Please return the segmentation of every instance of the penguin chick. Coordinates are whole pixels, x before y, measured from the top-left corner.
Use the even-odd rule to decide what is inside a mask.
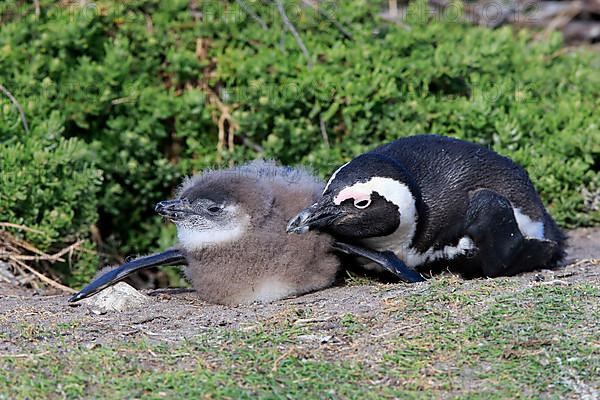
[[[391,251],[409,267],[426,272],[446,266],[469,275],[483,275],[491,277],[514,274],[539,268],[556,266],[564,256],[565,237],[546,210],[525,170],[507,158],[476,144],[437,135],[418,135],[400,139],[357,157],[333,173],[320,199],[289,222],[288,231],[301,233],[311,229],[327,232],[348,243],[355,242],[379,251]]]
[[[156,205],[156,211],[176,224],[178,243],[175,247],[159,254],[140,258],[122,266],[100,277],[69,300],[77,301],[115,283],[136,270],[150,266],[187,262],[186,274],[200,298],[212,303],[237,304],[258,301],[267,302],[324,288],[332,284],[339,268],[339,259],[333,252],[331,236],[314,232],[307,236],[287,235],[285,230],[286,222],[301,210],[305,204],[316,201],[324,185],[303,169],[278,166],[273,162],[255,161],[239,167],[220,170],[210,170],[186,180],[179,189],[175,199],[161,202]],[[125,266],[137,262],[134,268]]]
[[[285,231],[286,222],[301,209],[303,205],[318,198],[323,185],[304,170],[276,166],[273,162],[255,161],[242,167],[208,172],[188,180],[180,187],[177,200],[157,204],[157,212],[170,219],[176,224],[179,243],[178,247],[186,256],[188,263],[186,273],[200,297],[210,302],[230,304],[245,303],[255,301],[271,301],[324,288],[332,284],[339,267],[339,259],[331,252],[332,238],[328,235],[314,234],[305,238],[297,236],[293,239]]]

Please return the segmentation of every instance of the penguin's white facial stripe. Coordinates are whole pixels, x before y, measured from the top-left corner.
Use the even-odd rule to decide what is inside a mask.
[[[353,199],[355,204],[365,200],[370,202],[371,198],[371,191],[368,191],[368,189],[364,190],[361,188],[356,188],[354,186],[347,188],[343,189],[334,199],[334,205],[340,205],[344,201],[348,199]]]
[[[325,187],[323,191],[324,194],[328,189],[330,185],[334,180],[339,172],[346,166],[351,162],[347,162],[341,166],[332,174]]]
[[[416,207],[415,200],[407,185],[391,178],[375,177],[366,182],[360,182],[355,184],[340,191],[333,201],[335,205],[340,205],[344,201],[348,199],[352,199],[356,202],[366,199],[370,201],[372,192],[376,192],[386,200],[397,206],[403,219],[414,217],[413,224],[416,220]]]
[[[396,206],[400,215],[400,223],[395,232],[388,236],[392,242],[404,244],[408,245],[411,242],[416,230],[417,217],[416,202],[412,194],[407,185],[391,178],[379,177],[375,177],[366,182],[358,183],[343,189],[334,199],[334,204],[339,205],[345,200],[353,198],[356,203],[365,199],[371,200],[371,194],[375,192],[388,201]],[[376,240],[379,238],[372,238]]]
[[[513,208],[514,213],[516,221],[521,232],[526,238],[533,238],[542,240],[545,239],[544,234],[544,226],[543,222],[539,221],[534,221],[528,216],[522,213],[521,209],[517,208]]]

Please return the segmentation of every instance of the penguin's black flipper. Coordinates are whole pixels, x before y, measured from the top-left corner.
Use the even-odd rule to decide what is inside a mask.
[[[472,239],[478,249],[483,273],[490,278],[505,275],[507,268],[511,266],[515,257],[521,250],[525,239],[519,229],[511,203],[503,196],[494,191],[487,189],[480,189],[471,193],[465,224],[465,231]]]
[[[406,266],[395,254],[390,251],[381,252],[337,241],[332,245],[335,249],[350,255],[366,258],[378,264],[382,267],[396,276],[403,281],[410,283],[420,282],[425,280],[420,274]]]
[[[68,299],[69,302],[75,302],[88,297],[124,279],[128,276],[140,270],[158,266],[178,264],[186,264],[186,260],[184,255],[179,249],[169,249],[163,252],[142,257],[135,259],[105,273],[90,283],[79,292],[75,294]]]
[[[478,249],[480,259],[483,272],[487,277],[508,276],[532,270],[550,264],[561,257],[562,251],[561,245],[555,241],[525,237],[520,230],[511,203],[503,196],[489,189],[480,189],[472,193],[467,213],[466,226],[466,232],[472,239]]]

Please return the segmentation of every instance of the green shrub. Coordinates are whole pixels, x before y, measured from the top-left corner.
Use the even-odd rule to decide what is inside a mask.
[[[378,19],[382,4],[365,0],[327,4],[323,14],[286,3],[291,18],[309,51],[313,65],[310,69],[294,38],[284,29],[275,7],[266,3],[247,1],[269,27],[266,31],[234,2],[134,0],[126,2],[97,2],[82,6],[42,0],[40,17],[27,5],[17,7],[18,12],[0,8],[3,30],[0,40],[0,80],[22,104],[32,130],[31,137],[24,136],[15,108],[3,97],[0,127],[2,171],[18,166],[28,175],[33,161],[43,156],[52,167],[11,181],[1,189],[0,219],[41,227],[46,236],[34,238],[39,246],[55,247],[76,237],[88,237],[89,224],[96,223],[109,252],[124,254],[148,251],[170,240],[173,232],[152,213],[154,203],[169,196],[181,177],[201,169],[261,156],[275,158],[286,164],[311,164],[322,177],[350,158],[387,140],[428,131],[482,143],[526,166],[552,215],[565,227],[600,223],[600,211],[585,203],[582,192],[599,193],[600,136],[597,111],[600,107],[600,56],[586,51],[562,54],[559,36],[535,43],[530,34],[503,28],[493,31],[452,21],[430,21],[417,11],[420,3],[414,4],[405,28]],[[233,122],[239,124],[233,149],[217,152],[218,129],[216,122],[223,112],[205,92],[208,84],[232,112]],[[350,41],[322,14],[330,15],[353,33]],[[20,188],[18,182],[43,189],[40,193]],[[327,147],[320,127],[323,121],[331,147]],[[199,38],[207,54],[196,55]],[[104,179],[100,185],[96,168],[102,171]],[[70,187],[73,191],[60,192],[56,187]]]
[[[25,239],[36,247],[47,252],[55,252],[82,237],[88,237],[91,225],[97,222],[98,215],[97,211],[98,205],[97,197],[101,181],[101,171],[95,168],[88,148],[80,139],[66,139],[60,136],[63,122],[57,112],[53,112],[45,123],[36,126],[36,133],[0,143],[0,220],[28,227],[35,230],[11,229],[13,234]],[[95,271],[96,257],[85,253],[78,253],[80,261],[67,271],[68,264],[60,265],[58,271],[62,273],[68,283],[80,284]],[[83,243],[82,248],[94,249],[88,241]]]

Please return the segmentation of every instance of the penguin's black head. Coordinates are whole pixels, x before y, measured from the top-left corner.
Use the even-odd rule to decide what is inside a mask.
[[[335,236],[353,239],[363,239],[394,234],[401,226],[413,232],[417,219],[416,203],[418,193],[410,176],[401,165],[387,157],[375,154],[363,154],[341,167],[333,173],[319,201],[301,212],[290,221],[287,228],[288,232],[302,233],[311,230],[322,230]]]

